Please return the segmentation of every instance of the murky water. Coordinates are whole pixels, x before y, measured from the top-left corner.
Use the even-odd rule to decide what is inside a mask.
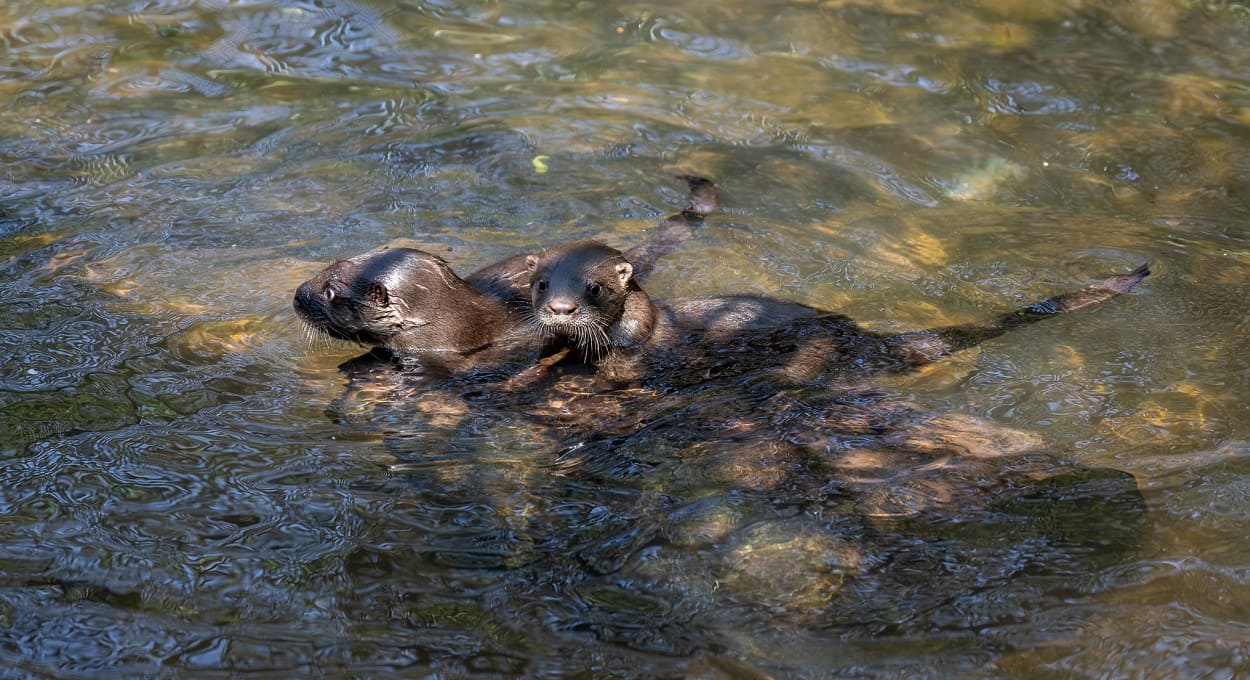
[[[868,2],[467,3],[400,1],[15,0],[0,6],[0,645],[0,666],[15,677],[296,675],[583,676],[1235,676],[1250,673],[1250,368],[1246,305],[1250,289],[1250,9],[1242,2]],[[971,321],[1151,262],[1155,272],[1133,295],[1011,334],[917,372],[772,393],[724,385],[693,395],[563,395],[528,402],[484,391],[451,397],[414,378],[351,386],[336,366],[360,350],[307,340],[289,307],[294,286],[333,259],[400,242],[441,254],[461,271],[567,238],[596,237],[625,248],[683,201],[680,173],[711,175],[722,185],[723,210],[645,279],[653,297],[751,291],[835,309],[876,330],[900,330]]]

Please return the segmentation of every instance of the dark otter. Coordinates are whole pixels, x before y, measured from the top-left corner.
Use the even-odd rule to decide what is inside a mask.
[[[536,358],[537,343],[516,314],[499,295],[484,293],[454,273],[444,259],[416,249],[396,248],[337,261],[297,289],[293,306],[303,321],[312,329],[338,339],[381,349],[402,362],[418,361],[427,368],[440,367],[450,372],[487,363],[496,364],[511,358],[530,360]]]
[[[296,289],[294,310],[308,327],[327,336],[372,347],[381,355],[410,365],[441,366],[452,371],[499,361],[508,356],[533,358],[541,341],[528,324],[530,278],[524,254],[489,265],[461,280],[441,258],[419,250],[400,248],[375,252],[337,261]],[[647,242],[628,251],[643,268],[675,249],[691,232],[691,227],[717,208],[718,194],[715,183],[702,177],[682,176],[689,184],[688,206],[650,231]]]
[[[853,366],[878,370],[905,370],[978,344],[1014,328],[1092,305],[1133,289],[1150,272],[1146,266],[1080,290],[1057,296],[984,322],[897,334],[879,334],[864,330],[844,316],[798,303],[751,295],[680,298],[654,303],[637,283],[632,265],[622,253],[599,242],[578,240],[526,258],[531,275],[533,313],[538,324],[547,333],[566,343],[583,361],[596,367],[601,380],[613,385],[635,384],[652,379],[678,384],[702,377],[740,373],[769,365],[787,379],[807,382],[831,368]]]

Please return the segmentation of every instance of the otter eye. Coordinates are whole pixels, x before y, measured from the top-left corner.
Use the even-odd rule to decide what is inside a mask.
[[[541,293],[546,291],[548,287],[548,279],[540,279],[534,284],[538,292]]]
[[[323,290],[323,295],[328,302],[333,302],[336,296],[336,295],[332,287],[327,285]]]
[[[593,283],[588,284],[587,288],[589,295],[593,297],[597,297],[601,294],[602,290],[601,284]]]

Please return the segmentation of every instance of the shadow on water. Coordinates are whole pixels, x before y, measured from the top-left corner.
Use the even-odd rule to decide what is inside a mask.
[[[493,603],[474,612],[472,621],[528,633],[529,645],[552,650],[576,669],[603,652],[582,646],[591,640],[649,655],[740,657],[746,639],[765,646],[746,656],[773,668],[849,668],[868,662],[872,649],[893,638],[900,649],[937,643],[951,654],[936,654],[940,663],[955,662],[961,650],[982,647],[975,630],[1018,624],[1019,612],[1062,606],[1078,578],[1132,558],[1145,530],[1145,504],[1131,475],[1107,469],[1084,468],[1038,452],[974,461],[950,451],[871,445],[872,436],[841,434],[843,451],[767,439],[761,430],[745,438],[711,437],[676,443],[656,431],[616,440],[608,450],[580,449],[583,458],[517,457],[430,446],[429,437],[394,429],[385,438],[387,452],[394,456],[386,482],[357,482],[355,492],[389,498],[387,519],[371,526],[373,540],[350,553],[343,569],[360,593],[382,588],[391,595],[384,612],[428,593],[430,574],[483,589],[471,591]],[[802,650],[834,633],[845,647],[834,661],[824,651]],[[475,412],[472,429],[485,426]]]
[[[740,360],[721,355],[691,364],[686,380],[665,381],[666,389],[596,390],[593,377],[571,370],[552,383],[509,394],[497,384],[470,385],[429,380],[382,365],[352,375],[354,385],[329,414],[348,430],[383,431],[392,480],[371,490],[393,497],[411,494],[466,515],[423,552],[436,568],[471,571],[482,578],[507,580],[507,600],[534,603],[510,623],[524,630],[544,629],[543,644],[565,647],[585,638],[646,654],[719,658],[750,639],[774,639],[789,651],[759,650],[757,660],[773,668],[873,668],[872,649],[893,638],[901,645],[938,645],[927,660],[957,669],[982,628],[1012,625],[1022,610],[1060,606],[1070,579],[1131,560],[1147,530],[1145,503],[1132,474],[1070,463],[1034,435],[966,416],[928,412],[870,384],[874,375],[899,371],[898,361],[863,360],[874,348],[862,347],[830,383],[786,386],[767,370],[717,372]],[[410,540],[393,540],[354,556],[373,571],[353,578],[403,579]],[[833,633],[846,647],[836,659],[804,647]],[[576,650],[572,667],[590,662]],[[483,453],[485,441],[500,449]]]

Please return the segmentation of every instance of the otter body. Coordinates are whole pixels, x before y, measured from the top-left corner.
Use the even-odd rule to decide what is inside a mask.
[[[1083,308],[1132,290],[1150,272],[1146,266],[1087,288],[1061,295],[980,323],[889,335],[867,332],[845,316],[797,303],[752,295],[692,297],[653,302],[634,279],[632,265],[621,252],[595,241],[581,241],[561,245],[528,257],[525,263],[531,274],[531,295],[534,317],[544,331],[570,347],[581,360],[597,368],[602,380],[615,387],[643,382],[687,382],[713,376],[740,373],[769,366],[791,381],[809,381],[833,368],[905,370],[973,346],[1019,326]]]

